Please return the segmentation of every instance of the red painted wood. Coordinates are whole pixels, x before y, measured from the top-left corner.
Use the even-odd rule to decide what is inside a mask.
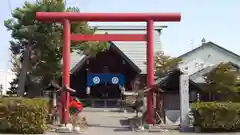
[[[71,40],[74,41],[146,41],[146,35],[142,34],[99,34],[89,35],[83,34],[85,35],[81,34],[72,34],[71,36]]]
[[[65,86],[69,88],[70,86],[70,44],[71,38],[70,40],[71,32],[71,25],[69,20],[64,20],[64,38],[63,55],[63,80],[62,84],[63,88]],[[63,106],[62,109],[62,123],[67,124],[69,120],[69,108],[70,92],[68,91],[63,90],[61,93],[61,98]]]
[[[152,87],[155,83],[154,76],[154,24],[153,20],[148,20],[147,23],[147,55],[147,86],[148,88]],[[154,114],[153,105],[153,93],[154,92],[150,91],[147,96],[147,120],[148,124],[153,124],[153,118]]]
[[[121,22],[125,21],[131,22],[152,20],[155,21],[163,21],[161,22],[170,21],[175,21],[177,22],[181,20],[181,14],[179,13],[86,13],[66,12],[37,12],[36,15],[36,19],[40,21],[58,21],[56,22],[62,21],[65,19],[67,19],[71,21],[94,21]]]

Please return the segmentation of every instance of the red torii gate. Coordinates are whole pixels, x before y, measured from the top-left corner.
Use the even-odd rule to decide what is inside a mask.
[[[180,13],[87,13],[65,12],[36,12],[36,19],[40,21],[57,22],[62,22],[64,25],[64,35],[63,58],[63,79],[62,86],[67,90],[70,86],[70,44],[71,40],[74,41],[97,41],[95,40],[102,41],[147,41],[147,87],[153,86],[154,82],[154,25],[154,21],[162,21],[164,22],[169,21],[173,21],[177,22],[181,20],[181,16]],[[147,22],[147,34],[96,34],[90,35],[76,34],[72,34],[70,29],[71,21],[91,21],[114,22]],[[61,99],[65,104],[63,108],[62,119],[62,124],[67,124],[69,119],[69,102],[70,92],[63,90]],[[149,91],[147,98],[147,113],[148,111],[147,121],[149,124],[153,124],[153,93]]]

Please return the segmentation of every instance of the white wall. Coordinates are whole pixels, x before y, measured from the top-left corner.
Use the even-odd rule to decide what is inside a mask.
[[[10,87],[10,84],[9,83],[15,78],[15,74],[13,72],[4,70],[0,70],[0,84],[4,85],[3,86],[3,94],[6,94],[6,91],[8,91]]]
[[[202,59],[203,58],[195,58],[195,59],[188,61],[186,61],[182,60],[184,61],[177,66],[182,70],[180,71],[184,71],[190,75],[194,74],[194,73],[203,69],[209,66],[212,66],[213,64],[207,61]]]
[[[235,64],[240,65],[240,58],[224,50],[214,46],[215,45],[210,45],[213,43],[208,43],[208,44],[200,46],[199,48],[188,54],[182,57],[183,60],[181,64],[179,64],[179,68],[184,71],[185,68],[187,68],[187,71],[189,75],[190,75],[206,67],[214,65],[219,64],[222,62],[231,62]]]

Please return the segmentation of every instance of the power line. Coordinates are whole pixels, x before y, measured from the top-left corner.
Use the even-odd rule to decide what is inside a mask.
[[[12,9],[11,0],[8,0],[8,6],[11,13],[12,11]]]
[[[65,9],[67,6],[67,0],[64,0]]]

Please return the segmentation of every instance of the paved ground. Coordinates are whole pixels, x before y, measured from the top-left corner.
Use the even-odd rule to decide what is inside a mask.
[[[109,134],[116,135],[124,133],[133,133],[128,129],[130,128],[125,127],[120,124],[120,120],[123,120],[129,118],[127,117],[131,117],[135,114],[116,112],[85,112],[85,114],[84,114],[87,118],[90,126],[86,134],[94,135],[97,134],[101,135],[106,134],[106,135]]]
[[[83,134],[90,135],[136,135],[148,134],[175,135],[186,134],[193,135],[197,135],[200,133],[181,133],[177,131],[153,132],[136,132],[130,131],[130,129],[125,126],[123,126],[120,124],[120,120],[121,120],[131,117],[135,115],[134,113],[127,113],[111,112],[93,111],[87,111],[89,112],[84,112],[84,114],[87,118],[90,125],[89,129]],[[240,135],[240,133],[220,133],[223,135],[235,134]],[[212,135],[212,133],[210,134],[203,134],[206,135]]]

